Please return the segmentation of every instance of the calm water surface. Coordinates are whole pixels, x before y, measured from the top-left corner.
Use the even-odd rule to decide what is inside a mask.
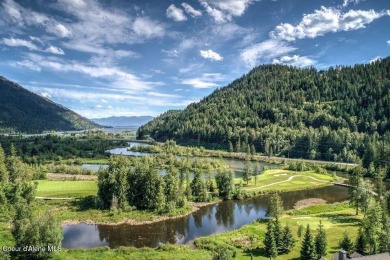
[[[267,198],[263,196],[246,200],[234,201],[227,201],[205,207],[185,217],[167,220],[156,223],[136,226],[127,225],[125,224],[113,226],[109,225],[93,225],[81,224],[64,226],[64,238],[62,242],[63,247],[68,248],[88,248],[102,246],[107,246],[114,248],[121,246],[148,247],[156,247],[161,243],[169,243],[184,244],[198,237],[221,233],[239,228],[243,225],[252,222],[257,219],[265,217],[267,202]],[[329,203],[343,201],[348,198],[348,189],[338,186],[331,186],[310,190],[287,192],[282,194],[285,209],[291,209],[297,201],[308,198],[320,198],[324,199]]]

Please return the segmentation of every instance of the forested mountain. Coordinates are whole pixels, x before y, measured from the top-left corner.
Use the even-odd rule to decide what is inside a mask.
[[[12,129],[16,131],[32,133],[39,133],[46,130],[50,131],[51,130],[61,131],[66,130],[77,130],[100,127],[99,125],[94,123],[72,111],[62,106],[31,92],[17,84],[5,78],[0,76],[0,132],[6,129]]]
[[[113,127],[117,126],[121,127],[122,126],[135,126],[137,127],[145,124],[152,120],[154,118],[151,116],[121,116],[117,117],[113,116],[113,117],[104,118],[90,119],[93,121],[103,126],[113,126]]]
[[[375,162],[377,166],[384,162],[385,152],[390,146],[390,68],[390,57],[373,63],[350,66],[337,66],[324,71],[318,71],[313,68],[304,69],[280,65],[263,65],[255,68],[247,74],[236,80],[224,88],[218,89],[198,103],[191,104],[183,111],[168,111],[138,129],[138,138],[144,138],[147,134],[158,140],[173,139],[183,143],[194,143],[213,144],[223,149],[246,152],[252,150],[272,155],[301,158],[320,159],[351,162],[373,156],[367,163]]]

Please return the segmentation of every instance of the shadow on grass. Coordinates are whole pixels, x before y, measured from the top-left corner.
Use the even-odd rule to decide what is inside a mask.
[[[345,224],[354,225],[358,225],[360,221],[353,215],[345,213],[340,213],[336,214],[322,214],[316,215],[321,218],[326,218],[332,223]]]
[[[85,211],[95,209],[100,209],[99,205],[98,204],[98,200],[97,196],[89,195],[91,196],[84,197],[77,200],[72,201],[71,204],[77,211]]]

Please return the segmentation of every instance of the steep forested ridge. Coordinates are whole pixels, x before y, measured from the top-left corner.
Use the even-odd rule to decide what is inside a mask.
[[[139,138],[149,135],[159,141],[172,138],[182,142],[192,141],[222,145],[225,149],[246,152],[252,149],[271,155],[278,155],[302,158],[321,159],[340,161],[357,161],[370,149],[385,149],[390,139],[387,133],[390,129],[390,57],[373,63],[351,66],[340,66],[323,71],[318,71],[314,68],[304,69],[280,65],[261,65],[222,89],[218,89],[198,103],[191,104],[184,111],[168,111],[142,127],[138,131]]]
[[[100,126],[70,110],[49,100],[44,98],[25,89],[19,85],[0,76],[0,130],[8,129],[12,129],[23,132],[34,133],[38,133],[47,130],[55,130],[59,131],[64,130],[78,130],[97,127]]]

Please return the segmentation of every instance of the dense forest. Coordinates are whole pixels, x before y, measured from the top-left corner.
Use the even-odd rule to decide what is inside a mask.
[[[371,63],[352,66],[336,66],[324,71],[318,71],[313,68],[304,69],[280,65],[262,65],[223,88],[216,90],[198,103],[190,104],[184,111],[174,110],[166,112],[140,128],[137,134],[140,139],[150,136],[157,140],[175,139],[180,143],[207,144],[212,147],[239,152],[261,152],[271,156],[275,155],[279,156],[337,161],[356,162],[363,160],[364,168],[384,166],[390,153],[390,73],[390,57]]]
[[[10,155],[11,147],[14,146],[18,154],[24,162],[37,164],[50,160],[55,161],[59,161],[63,159],[92,158],[102,158],[107,157],[106,150],[111,149],[116,147],[127,146],[127,141],[111,140],[106,138],[101,134],[92,134],[88,136],[78,137],[63,137],[55,135],[35,136],[24,137],[24,136],[0,136],[0,143],[3,147],[7,155]]]
[[[71,130],[79,130],[99,127],[99,125],[62,106],[42,97],[27,90],[19,85],[0,76],[0,132],[10,132],[6,130],[33,133],[37,133],[54,130],[58,131]]]

